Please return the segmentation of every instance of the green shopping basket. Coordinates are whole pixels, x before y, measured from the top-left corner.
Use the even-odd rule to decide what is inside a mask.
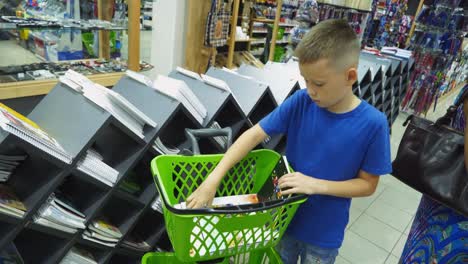
[[[272,248],[268,248],[263,250],[258,250],[247,253],[234,256],[224,259],[220,264],[282,264],[282,261],[278,253]],[[151,252],[144,255],[141,262],[143,264],[186,264],[186,262],[182,262],[178,260],[174,253],[158,252]],[[190,264],[194,264],[197,262],[190,262]]]
[[[182,262],[191,262],[208,260],[241,254],[256,250],[271,248],[277,245],[298,207],[302,203],[308,198],[304,195],[294,195],[289,198],[255,204],[236,206],[228,208],[178,209],[173,206],[186,201],[189,195],[197,188],[216,166],[222,158],[222,154],[185,156],[179,155],[162,155],[152,159],[151,168],[154,180],[161,197],[166,228],[176,256]],[[217,197],[257,193],[271,175],[281,155],[271,150],[254,150],[229,171],[217,191]]]

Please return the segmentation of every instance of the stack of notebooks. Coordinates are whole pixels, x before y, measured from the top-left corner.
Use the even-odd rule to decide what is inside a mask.
[[[26,207],[16,195],[10,187],[4,184],[0,184],[0,212],[8,214],[14,216],[19,217],[23,217],[25,212],[26,212]]]
[[[119,229],[111,224],[107,221],[102,219],[94,221],[89,225],[87,230],[82,234],[83,238],[103,245],[111,247],[115,247],[118,242],[122,236],[122,234]]]
[[[0,103],[0,128],[12,134],[51,155],[71,165],[72,159],[71,155],[67,153],[57,141],[38,126],[37,124],[5,105]]]
[[[159,212],[159,213],[163,214],[162,203],[162,201],[159,195],[154,201],[152,204],[152,209]]]
[[[90,252],[85,250],[81,248],[73,247],[65,256],[60,263],[61,264],[74,264],[78,263],[83,264],[96,264],[98,263]]]
[[[180,151],[180,149],[176,147],[168,147],[163,143],[159,137],[157,137],[157,138],[153,144],[153,148],[157,151],[162,154],[178,154]]]
[[[0,182],[6,182],[12,174],[18,165],[28,157],[24,155],[10,156],[12,155],[1,155],[0,153]]]
[[[228,143],[228,137],[226,136],[218,136],[214,137],[214,139],[221,147],[225,148]],[[214,121],[210,128],[217,129],[222,129],[218,122],[216,121]]]
[[[55,196],[54,192],[47,200],[45,204],[38,210],[38,214],[34,217],[34,221],[39,224],[46,226],[69,233],[75,233],[79,229],[85,229],[85,215],[76,208],[69,200],[64,197],[60,195]]]
[[[99,106],[107,111],[130,130],[141,138],[144,138],[143,130],[145,125],[152,127],[156,127],[156,123],[131,103],[119,94],[101,85],[95,83],[86,78],[85,76],[71,70],[68,70],[64,76],[60,77],[60,81],[68,87],[83,94],[87,98]]]
[[[139,251],[143,252],[147,252],[151,250],[151,246],[145,241],[138,237],[138,236],[131,234],[122,242],[122,245],[130,249],[138,250]]]
[[[82,159],[78,161],[77,166],[79,170],[85,173],[102,182],[111,187],[114,185],[118,178],[119,172],[105,163],[103,161],[103,157],[99,153],[92,149],[88,149],[86,155]]]
[[[265,65],[264,70],[270,72],[270,73],[277,72],[281,73],[283,74],[285,78],[293,79],[299,82],[299,86],[303,89],[307,87],[304,79],[301,74],[299,68],[299,62],[293,59],[290,59],[287,63],[273,62],[267,62]]]
[[[207,110],[198,98],[187,85],[185,82],[168,77],[160,75],[153,81],[145,76],[131,71],[127,71],[126,74],[131,78],[145,85],[153,88],[159,92],[167,96],[180,102],[193,116],[200,124],[202,124],[207,115]],[[201,78],[197,74],[197,78]]]

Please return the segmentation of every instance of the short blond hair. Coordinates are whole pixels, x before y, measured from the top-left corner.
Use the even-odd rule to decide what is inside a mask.
[[[295,51],[295,54],[301,64],[308,63],[314,63],[321,59],[327,59],[332,62],[334,66],[343,69],[354,65],[358,65],[360,50],[360,43],[354,31],[349,25],[347,21],[342,19],[330,19],[319,23],[313,27],[304,37],[298,45]]]

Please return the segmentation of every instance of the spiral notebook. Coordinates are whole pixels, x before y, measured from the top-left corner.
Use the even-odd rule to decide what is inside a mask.
[[[25,117],[20,118],[16,117],[20,114],[11,112],[7,108],[0,106],[0,126],[4,131],[8,132],[29,143],[47,153],[66,163],[71,164],[72,158],[70,154],[66,152],[58,142],[39,127],[35,127],[31,125],[32,121],[28,122],[24,120],[30,120]]]

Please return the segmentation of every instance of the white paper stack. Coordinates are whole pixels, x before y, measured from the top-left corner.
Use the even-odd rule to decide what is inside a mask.
[[[271,68],[265,67],[262,69],[252,66],[253,65],[242,64],[237,71],[241,74],[254,76],[261,81],[267,83],[278,105],[282,103],[290,94],[295,84],[299,81],[296,75],[293,71],[289,71],[284,64],[272,64]]]
[[[77,164],[77,168],[81,171],[106,184],[107,185],[112,187],[115,183],[117,181],[119,172],[110,166],[103,162],[103,157],[98,153],[95,150],[89,149],[86,154]]]
[[[184,81],[179,80],[168,77],[162,75],[158,75],[157,79],[153,82],[153,88],[162,93],[182,103],[186,109],[190,112],[199,123],[202,124],[207,115],[207,110],[198,98],[187,85]]]
[[[52,194],[48,199],[44,205],[38,210],[38,215],[34,215],[34,221],[42,225],[48,226],[52,228],[64,231],[64,232],[73,233],[77,231],[77,229],[85,229],[85,215],[77,210],[77,209],[70,206],[61,201]]]
[[[175,79],[162,75],[158,75],[156,80],[154,81],[143,75],[132,71],[127,70],[126,73],[127,76],[143,84],[154,89],[163,94],[182,103],[186,109],[190,112],[199,123],[202,124],[207,115],[207,110],[197,97],[183,81]],[[196,79],[201,80],[201,77],[195,73],[182,69],[181,69],[183,73],[191,77]]]
[[[202,74],[201,76],[203,81],[207,84],[214,87],[227,92],[231,94],[236,102],[239,104],[239,102],[229,86],[224,80],[218,79],[210,76],[204,75]]]
[[[152,209],[161,213],[162,215],[163,213],[162,201],[159,195],[154,201],[152,204]]]
[[[68,70],[60,81],[76,91],[82,91],[83,95],[90,100],[107,111],[139,137],[144,139],[143,130],[144,126],[147,125],[155,128],[157,124],[121,95],[101,85],[94,83],[82,75],[71,70]]]
[[[78,264],[76,263],[83,264],[97,264],[97,263],[94,257],[90,252],[80,249],[73,247],[65,256],[60,263],[61,264]]]
[[[23,161],[28,157],[24,155],[13,156],[11,155],[0,155],[0,183],[8,181],[9,178],[16,168]]]
[[[167,147],[161,140],[158,136],[153,144],[153,148],[157,151],[162,154],[172,154],[174,155],[179,153],[180,151],[180,149],[176,148],[177,147],[171,148]]]
[[[228,137],[226,136],[218,136],[214,137],[214,139],[221,147],[225,148],[228,143]],[[210,128],[217,129],[222,129],[218,122],[216,121],[214,121]]]
[[[122,236],[122,234],[119,229],[108,222],[103,220],[96,220],[91,223],[86,231],[82,235],[83,238],[103,245],[111,247],[115,247],[118,242]]]
[[[301,88],[302,89],[308,88],[306,86],[306,85],[305,81],[299,70],[299,62],[292,59],[291,59],[286,63],[272,62],[268,62],[266,63],[264,68],[268,70],[276,70],[276,72],[280,72],[292,79],[298,81]]]

